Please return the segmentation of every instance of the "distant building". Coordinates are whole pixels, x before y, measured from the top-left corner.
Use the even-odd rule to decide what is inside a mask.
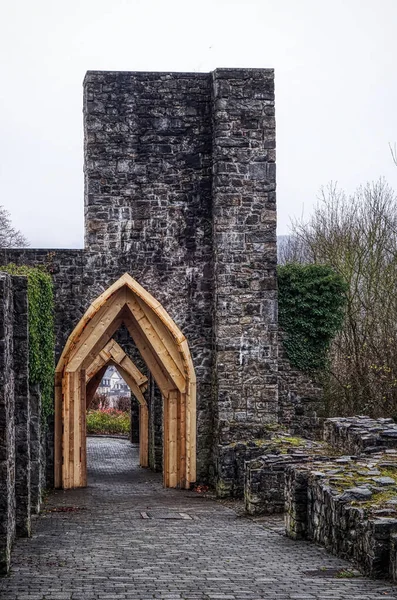
[[[105,394],[110,400],[111,405],[113,404],[112,400],[115,400],[120,397],[130,396],[130,389],[118,372],[114,366],[109,366],[106,371],[102,380],[97,390],[97,394]]]

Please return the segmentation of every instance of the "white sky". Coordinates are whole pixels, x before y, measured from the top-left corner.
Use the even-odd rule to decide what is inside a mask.
[[[335,179],[350,192],[359,184],[383,175],[397,190],[397,169],[392,162],[387,142],[397,140],[397,0],[385,0],[191,0],[1,0],[0,68],[0,203],[11,211],[14,224],[29,238],[32,247],[83,247],[83,173],[82,82],[86,70],[210,71],[217,67],[274,67],[276,71],[276,95],[279,234],[287,233],[290,216],[309,214],[321,185]]]

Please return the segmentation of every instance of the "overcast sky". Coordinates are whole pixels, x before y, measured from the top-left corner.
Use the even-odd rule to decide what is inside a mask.
[[[387,142],[397,140],[397,0],[77,0],[3,0],[1,10],[0,73],[0,203],[10,210],[14,224],[25,233],[33,247],[83,247],[83,170],[82,83],[86,70],[209,71],[217,67],[274,67],[276,72],[276,95],[279,234],[287,234],[290,217],[309,214],[321,186],[334,179],[349,191],[368,180],[384,176],[397,190],[397,169],[392,162]]]

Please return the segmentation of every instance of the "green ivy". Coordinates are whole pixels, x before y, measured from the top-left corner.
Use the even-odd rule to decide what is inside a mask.
[[[18,266],[14,264],[0,267],[0,270],[15,275],[22,275],[27,277],[28,304],[29,312],[28,318],[29,336],[29,376],[30,384],[40,384],[42,400],[42,416],[45,424],[49,415],[53,413],[54,399],[54,348],[55,344],[54,329],[54,310],[53,285],[51,275],[42,267]]]
[[[326,265],[303,265],[294,263],[278,267],[279,311],[279,322],[280,326],[286,334],[284,345],[287,355],[292,364],[303,371],[310,372],[322,371],[326,368],[329,348],[333,339],[342,326],[344,317],[345,295],[347,287],[342,278]]]

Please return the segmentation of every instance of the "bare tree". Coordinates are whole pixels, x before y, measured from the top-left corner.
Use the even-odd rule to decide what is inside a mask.
[[[0,248],[23,247],[27,247],[29,244],[25,236],[18,230],[13,227],[11,222],[11,218],[9,212],[2,206],[0,206]]]
[[[290,254],[295,261],[329,264],[348,282],[344,328],[333,342],[330,373],[326,390],[332,412],[352,413],[356,412],[397,416],[397,196],[382,178],[381,179],[358,188],[350,197],[333,182],[322,190],[318,205],[308,221],[294,221],[292,239],[300,250],[296,259],[296,246]]]
[[[389,141],[389,148],[391,153],[392,159],[395,165],[397,166],[397,148],[395,142],[393,146]]]
[[[290,235],[279,236],[277,242],[277,250],[278,264],[283,265],[290,263],[298,263],[303,264],[311,262],[311,257],[305,240],[294,234]]]

